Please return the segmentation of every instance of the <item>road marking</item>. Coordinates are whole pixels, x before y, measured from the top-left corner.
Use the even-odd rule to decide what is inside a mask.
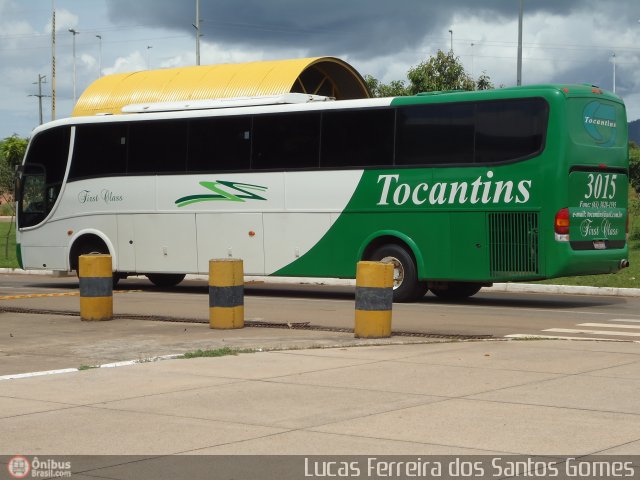
[[[6,296],[0,296],[0,300],[28,299],[33,298],[54,297],[77,296],[81,295],[78,290],[74,292],[55,293],[41,294],[29,294]],[[138,293],[143,291],[141,290],[119,290],[117,291],[113,291],[114,294],[129,293]]]
[[[183,356],[183,354],[170,354],[166,355],[158,356],[147,359],[143,359],[115,362],[93,366],[90,368],[113,368],[138,364],[147,363],[164,360],[174,359]],[[45,371],[29,372],[25,373],[4,375],[0,376],[0,381],[27,378],[50,375],[69,373],[81,371],[79,368],[68,368],[66,369],[62,369]]]
[[[547,339],[570,340],[586,340],[595,341],[618,342],[623,342],[630,343],[627,340],[617,339],[589,337],[583,337],[561,336],[550,335],[528,334],[512,334],[508,335],[505,335],[505,338],[528,339]],[[640,341],[634,341],[634,343],[640,343]]]
[[[640,333],[630,332],[607,331],[601,330],[572,329],[552,328],[550,329],[541,330],[544,332],[567,333],[581,334],[602,335],[612,335],[621,336],[636,337],[640,337]]]
[[[609,321],[614,322],[627,322],[636,323],[640,323],[640,320],[632,319],[609,319]]]
[[[69,368],[65,369],[61,369],[47,371],[31,372],[19,374],[13,374],[0,376],[0,380],[6,380],[24,378],[28,378],[47,375],[61,374],[79,371],[77,368]]]
[[[636,329],[640,329],[640,325],[629,325],[617,324],[611,325],[613,324],[599,323],[580,323],[582,324],[577,324],[577,326],[586,327],[596,327],[615,328]]]
[[[27,294],[7,296],[0,296],[0,300],[25,299],[30,298],[53,297],[74,296],[78,296],[80,292],[66,292],[64,293],[59,293],[37,294]]]

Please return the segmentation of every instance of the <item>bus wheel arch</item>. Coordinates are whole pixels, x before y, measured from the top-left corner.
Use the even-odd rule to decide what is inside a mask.
[[[399,302],[408,302],[417,300],[422,297],[427,291],[427,283],[419,280],[419,267],[414,250],[409,244],[402,239],[392,235],[386,235],[375,238],[367,245],[361,257],[363,260],[382,261],[394,264],[394,301]]]
[[[112,256],[112,265],[115,265],[113,250],[108,240],[104,238],[96,232],[85,232],[77,235],[72,241],[69,250],[69,270],[74,270],[78,274],[79,258],[81,255],[92,254],[108,254]],[[121,277],[118,273],[114,272],[113,277],[113,286],[115,287]]]
[[[77,270],[78,268],[79,256],[85,254],[97,253],[102,254],[111,254],[111,253],[106,241],[100,236],[94,233],[85,233],[80,235],[72,241],[69,252],[69,264],[70,270]]]

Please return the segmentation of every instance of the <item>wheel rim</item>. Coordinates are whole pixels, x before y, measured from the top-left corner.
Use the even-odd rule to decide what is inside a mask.
[[[392,264],[394,268],[393,275],[393,286],[394,290],[400,287],[404,280],[404,269],[403,265],[396,257],[390,256],[385,256],[380,261],[384,263],[388,263]]]

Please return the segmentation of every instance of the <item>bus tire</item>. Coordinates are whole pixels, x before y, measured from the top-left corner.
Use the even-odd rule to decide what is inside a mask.
[[[397,244],[386,244],[375,250],[371,256],[370,260],[394,264],[394,275],[393,302],[408,302],[416,300],[422,297],[426,293],[427,289],[426,283],[418,281],[416,265],[412,255],[403,247]]]
[[[481,284],[469,282],[449,282],[447,287],[431,287],[430,289],[433,294],[439,298],[445,300],[462,300],[470,297],[476,294],[482,288]]]
[[[184,280],[186,274],[166,274],[157,273],[153,274],[146,274],[147,277],[155,286],[164,288],[173,287],[177,285]]]

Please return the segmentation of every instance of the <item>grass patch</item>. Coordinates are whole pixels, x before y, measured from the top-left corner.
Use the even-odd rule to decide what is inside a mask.
[[[0,204],[0,216],[10,216],[14,214],[14,208],[12,204],[6,203],[2,203],[4,204]]]
[[[80,365],[78,368],[79,371],[89,370],[91,369],[95,369],[99,368],[99,366],[87,365]]]
[[[219,357],[233,355],[237,355],[241,353],[254,353],[256,350],[246,349],[235,349],[228,347],[223,347],[223,348],[208,350],[203,350],[199,349],[195,351],[186,353],[182,356],[177,358],[182,358],[186,359],[206,357]]]
[[[559,285],[604,287],[619,288],[640,288],[640,240],[630,240],[629,245],[629,255],[630,267],[613,274],[607,274],[580,276],[557,278],[541,281],[536,283]]]
[[[19,268],[16,256],[16,246],[15,227],[15,223],[1,221],[0,224],[0,268]],[[8,245],[6,244],[8,239]]]

